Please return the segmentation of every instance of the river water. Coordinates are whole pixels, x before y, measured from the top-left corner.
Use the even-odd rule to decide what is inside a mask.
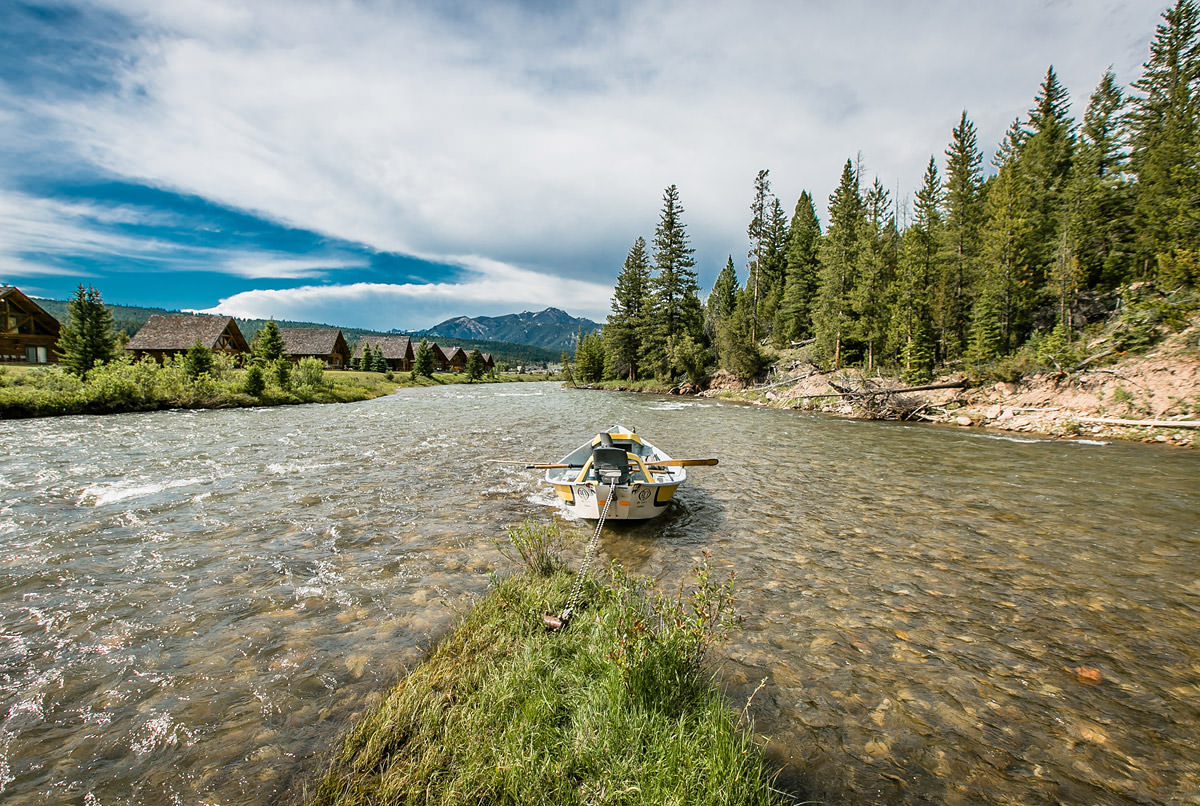
[[[743,627],[718,649],[715,669],[735,708],[747,707],[787,785],[816,800],[853,803],[1200,803],[1200,455],[1153,446],[1016,440],[975,431],[846,421],[695,400],[560,389],[552,383],[421,388],[354,405],[140,414],[0,422],[6,453],[0,460],[0,802],[17,804],[255,804],[291,798],[344,726],[412,665],[488,585],[489,570],[508,570],[493,541],[526,516],[562,517],[536,472],[484,461],[495,457],[553,461],[602,428],[619,423],[636,428],[673,456],[720,456],[720,467],[694,469],[669,511],[655,522],[606,528],[602,552],[672,588],[708,550],[717,569],[736,572]],[[590,525],[567,523],[584,540]]]

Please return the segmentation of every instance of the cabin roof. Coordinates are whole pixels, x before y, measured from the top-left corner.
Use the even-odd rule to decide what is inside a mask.
[[[369,343],[375,349],[381,350],[384,358],[388,360],[399,360],[407,358],[412,345],[409,336],[364,336],[359,341],[354,350],[355,357],[362,355],[364,345]]]
[[[334,328],[288,328],[279,330],[285,346],[285,353],[291,355],[318,356],[326,356],[334,354],[337,350],[339,340],[342,336],[341,330]]]
[[[34,319],[40,325],[56,336],[60,331],[60,323],[56,318],[42,308],[32,299],[14,286],[0,286],[0,301],[7,302],[9,306],[15,307]],[[7,327],[0,327],[0,332],[8,328]]]
[[[443,352],[447,359],[451,361],[455,359],[457,356],[461,355],[465,358],[466,354],[461,347],[455,346],[443,348]]]
[[[154,313],[130,340],[126,346],[126,350],[157,351],[182,351],[190,349],[196,342],[211,349],[215,348],[223,335],[228,331],[232,342],[243,351],[248,349],[245,340],[232,317],[207,315],[177,314],[163,315]]]

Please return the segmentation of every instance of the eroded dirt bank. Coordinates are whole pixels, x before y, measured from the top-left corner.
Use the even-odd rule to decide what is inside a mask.
[[[908,391],[895,379],[868,377],[856,369],[822,373],[815,365],[795,358],[781,360],[769,383],[748,387],[720,372],[699,395],[738,400],[772,407],[805,409],[852,417],[926,421],[1044,435],[1067,439],[1130,439],[1192,447],[1200,438],[1200,323],[1186,329],[1172,335],[1142,356],[1116,356],[1101,366],[1090,365],[1075,371],[1042,372],[1016,380],[968,386],[961,376],[945,376],[929,385],[963,383],[962,387]]]

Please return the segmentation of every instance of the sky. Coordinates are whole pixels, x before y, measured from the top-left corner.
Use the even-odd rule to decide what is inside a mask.
[[[35,296],[66,300],[80,284],[94,286],[109,303],[327,323],[347,327],[416,330],[453,316],[492,316],[552,306],[602,322],[610,310],[613,283],[635,238],[652,239],[666,187],[676,184],[702,290],[707,290],[731,254],[744,277],[754,176],[763,168],[789,216],[803,190],[812,193],[821,220],[847,158],[860,164],[865,185],[877,177],[904,208],[919,185],[931,155],[944,167],[944,151],[964,109],[988,158],[1013,120],[1026,115],[1050,65],[1070,94],[1077,119],[1109,66],[1124,87],[1137,79],[1166,3],[1144,0],[957,0],[710,2],[703,0],[495,0],[91,0],[83,2],[0,1],[0,280]]]

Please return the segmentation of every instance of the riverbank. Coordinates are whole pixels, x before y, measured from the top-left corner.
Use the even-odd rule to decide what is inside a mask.
[[[0,420],[83,414],[105,414],[172,409],[218,409],[326,403],[347,403],[377,398],[404,388],[468,383],[463,373],[435,373],[431,378],[410,373],[382,373],[351,371],[321,371],[318,364],[314,371],[301,365],[282,380],[272,371],[263,372],[262,387],[251,394],[246,370],[214,367],[213,371],[191,378],[182,366],[140,362],[118,361],[91,371],[84,381],[55,366],[0,366]],[[496,375],[473,382],[482,383],[545,380],[544,376]]]
[[[574,578],[544,548],[558,539],[557,528],[526,525],[510,532],[530,567],[518,575],[495,579],[491,588],[432,653],[350,728],[325,771],[304,795],[309,806],[344,806],[373,803],[621,803],[761,804],[784,803],[744,717],[733,711],[703,670],[703,653],[730,622],[730,586],[713,582],[702,565],[694,592],[674,598],[650,594],[645,582],[629,578],[616,566],[587,578],[580,607],[565,630],[550,634],[543,625],[542,612],[565,606]]]
[[[689,394],[775,408],[799,409],[852,418],[930,422],[962,427],[975,427],[1065,439],[1129,440],[1195,447],[1200,441],[1200,319],[1170,335],[1142,354],[1114,354],[1075,368],[1034,371],[1008,381],[969,382],[962,373],[945,375],[916,390],[899,380],[848,368],[829,373],[810,361],[804,349],[781,352],[765,383],[747,384],[721,371],[699,387],[691,384],[669,387],[649,381],[638,384],[607,382],[594,387],[667,394]]]

